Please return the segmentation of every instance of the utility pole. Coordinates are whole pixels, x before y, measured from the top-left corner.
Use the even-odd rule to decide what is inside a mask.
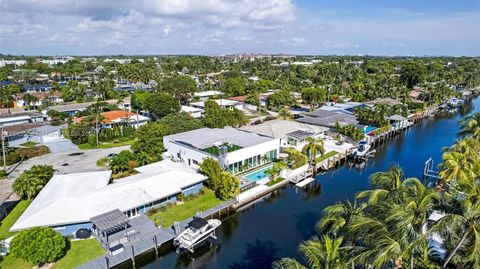
[[[1,129],[1,133],[2,147],[3,166],[3,169],[6,173],[6,165],[5,148],[5,142],[4,129],[2,125]]]
[[[95,130],[96,136],[96,142],[97,148],[99,144],[98,131],[98,118],[99,116],[98,111],[98,107],[97,105],[96,110],[97,114],[96,112],[95,122],[96,126]]]

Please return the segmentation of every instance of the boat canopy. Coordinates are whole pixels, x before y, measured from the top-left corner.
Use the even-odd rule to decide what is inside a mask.
[[[194,229],[199,229],[207,225],[208,225],[208,223],[205,219],[201,218],[194,218],[193,220],[189,222],[188,226],[191,227],[196,228]]]

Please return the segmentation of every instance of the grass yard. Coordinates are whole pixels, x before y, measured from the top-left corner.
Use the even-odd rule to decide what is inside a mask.
[[[204,188],[202,193],[198,195],[191,197],[185,197],[185,202],[180,205],[171,204],[173,205],[167,205],[163,208],[159,208],[156,212],[148,214],[151,219],[155,221],[155,217],[157,217],[163,221],[163,227],[170,227],[174,221],[181,221],[189,218],[195,215],[199,211],[203,211],[218,205],[222,202],[216,198],[213,191],[206,188]]]
[[[72,269],[77,267],[87,262],[104,254],[105,251],[96,240],[92,238],[93,239],[70,241],[71,246],[64,257],[57,261],[50,269]]]
[[[7,255],[2,258],[4,259],[0,261],[0,268],[3,269],[29,269],[33,267],[33,265],[29,262],[22,259],[16,258],[12,255]]]
[[[329,152],[328,152],[321,156],[316,158],[315,161],[317,163],[321,162],[339,153],[336,151],[331,151]]]
[[[32,202],[29,200],[21,200],[9,214],[1,221],[0,226],[0,240],[5,239],[13,235],[14,233],[9,232],[9,230],[17,220],[30,204]]]
[[[284,180],[284,178],[280,177],[279,177],[274,180],[269,181],[266,185],[268,186],[272,186]]]
[[[87,143],[78,145],[79,148],[83,150],[94,149],[104,149],[117,147],[130,145],[134,142],[133,138],[132,140],[123,141],[115,142],[101,143],[97,146],[93,146]]]
[[[27,142],[24,143],[20,145],[22,146],[25,147],[33,147],[37,145],[38,145],[38,143],[31,141]]]

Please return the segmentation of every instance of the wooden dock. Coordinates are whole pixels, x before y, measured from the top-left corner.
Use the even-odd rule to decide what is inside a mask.
[[[182,228],[176,231],[173,226],[168,228],[157,228],[149,218],[145,215],[141,215],[130,220],[136,227],[140,227],[141,231],[141,236],[123,244],[124,249],[123,252],[113,255],[109,253],[88,262],[77,268],[84,269],[108,269],[117,266],[126,262],[131,262],[133,268],[135,268],[135,258],[139,255],[153,250],[158,257],[158,250],[160,246],[169,242],[175,238],[187,225],[193,218],[190,218],[182,221],[176,226]],[[234,200],[230,200],[220,204],[220,205],[198,213],[199,217],[208,218],[213,218],[217,213],[219,217],[224,212],[231,210],[229,209],[237,202]]]

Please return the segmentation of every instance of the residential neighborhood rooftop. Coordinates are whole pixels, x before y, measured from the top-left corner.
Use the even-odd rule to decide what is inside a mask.
[[[222,129],[204,128],[163,137],[165,141],[169,142],[169,141],[182,143],[198,149],[205,149],[214,146],[219,146],[226,143],[231,143],[241,147],[248,147],[272,140],[272,138],[265,136],[252,133],[231,127],[226,127]]]
[[[27,209],[12,227],[12,231],[38,226],[59,226],[69,224],[89,222],[92,217],[116,209],[123,211],[181,192],[181,189],[203,181],[206,177],[187,168],[175,164],[169,160],[162,161],[145,167],[136,168],[141,173],[127,177],[109,184],[111,171],[90,172],[60,175],[55,175],[42,190]],[[147,172],[142,174],[142,170]]]

